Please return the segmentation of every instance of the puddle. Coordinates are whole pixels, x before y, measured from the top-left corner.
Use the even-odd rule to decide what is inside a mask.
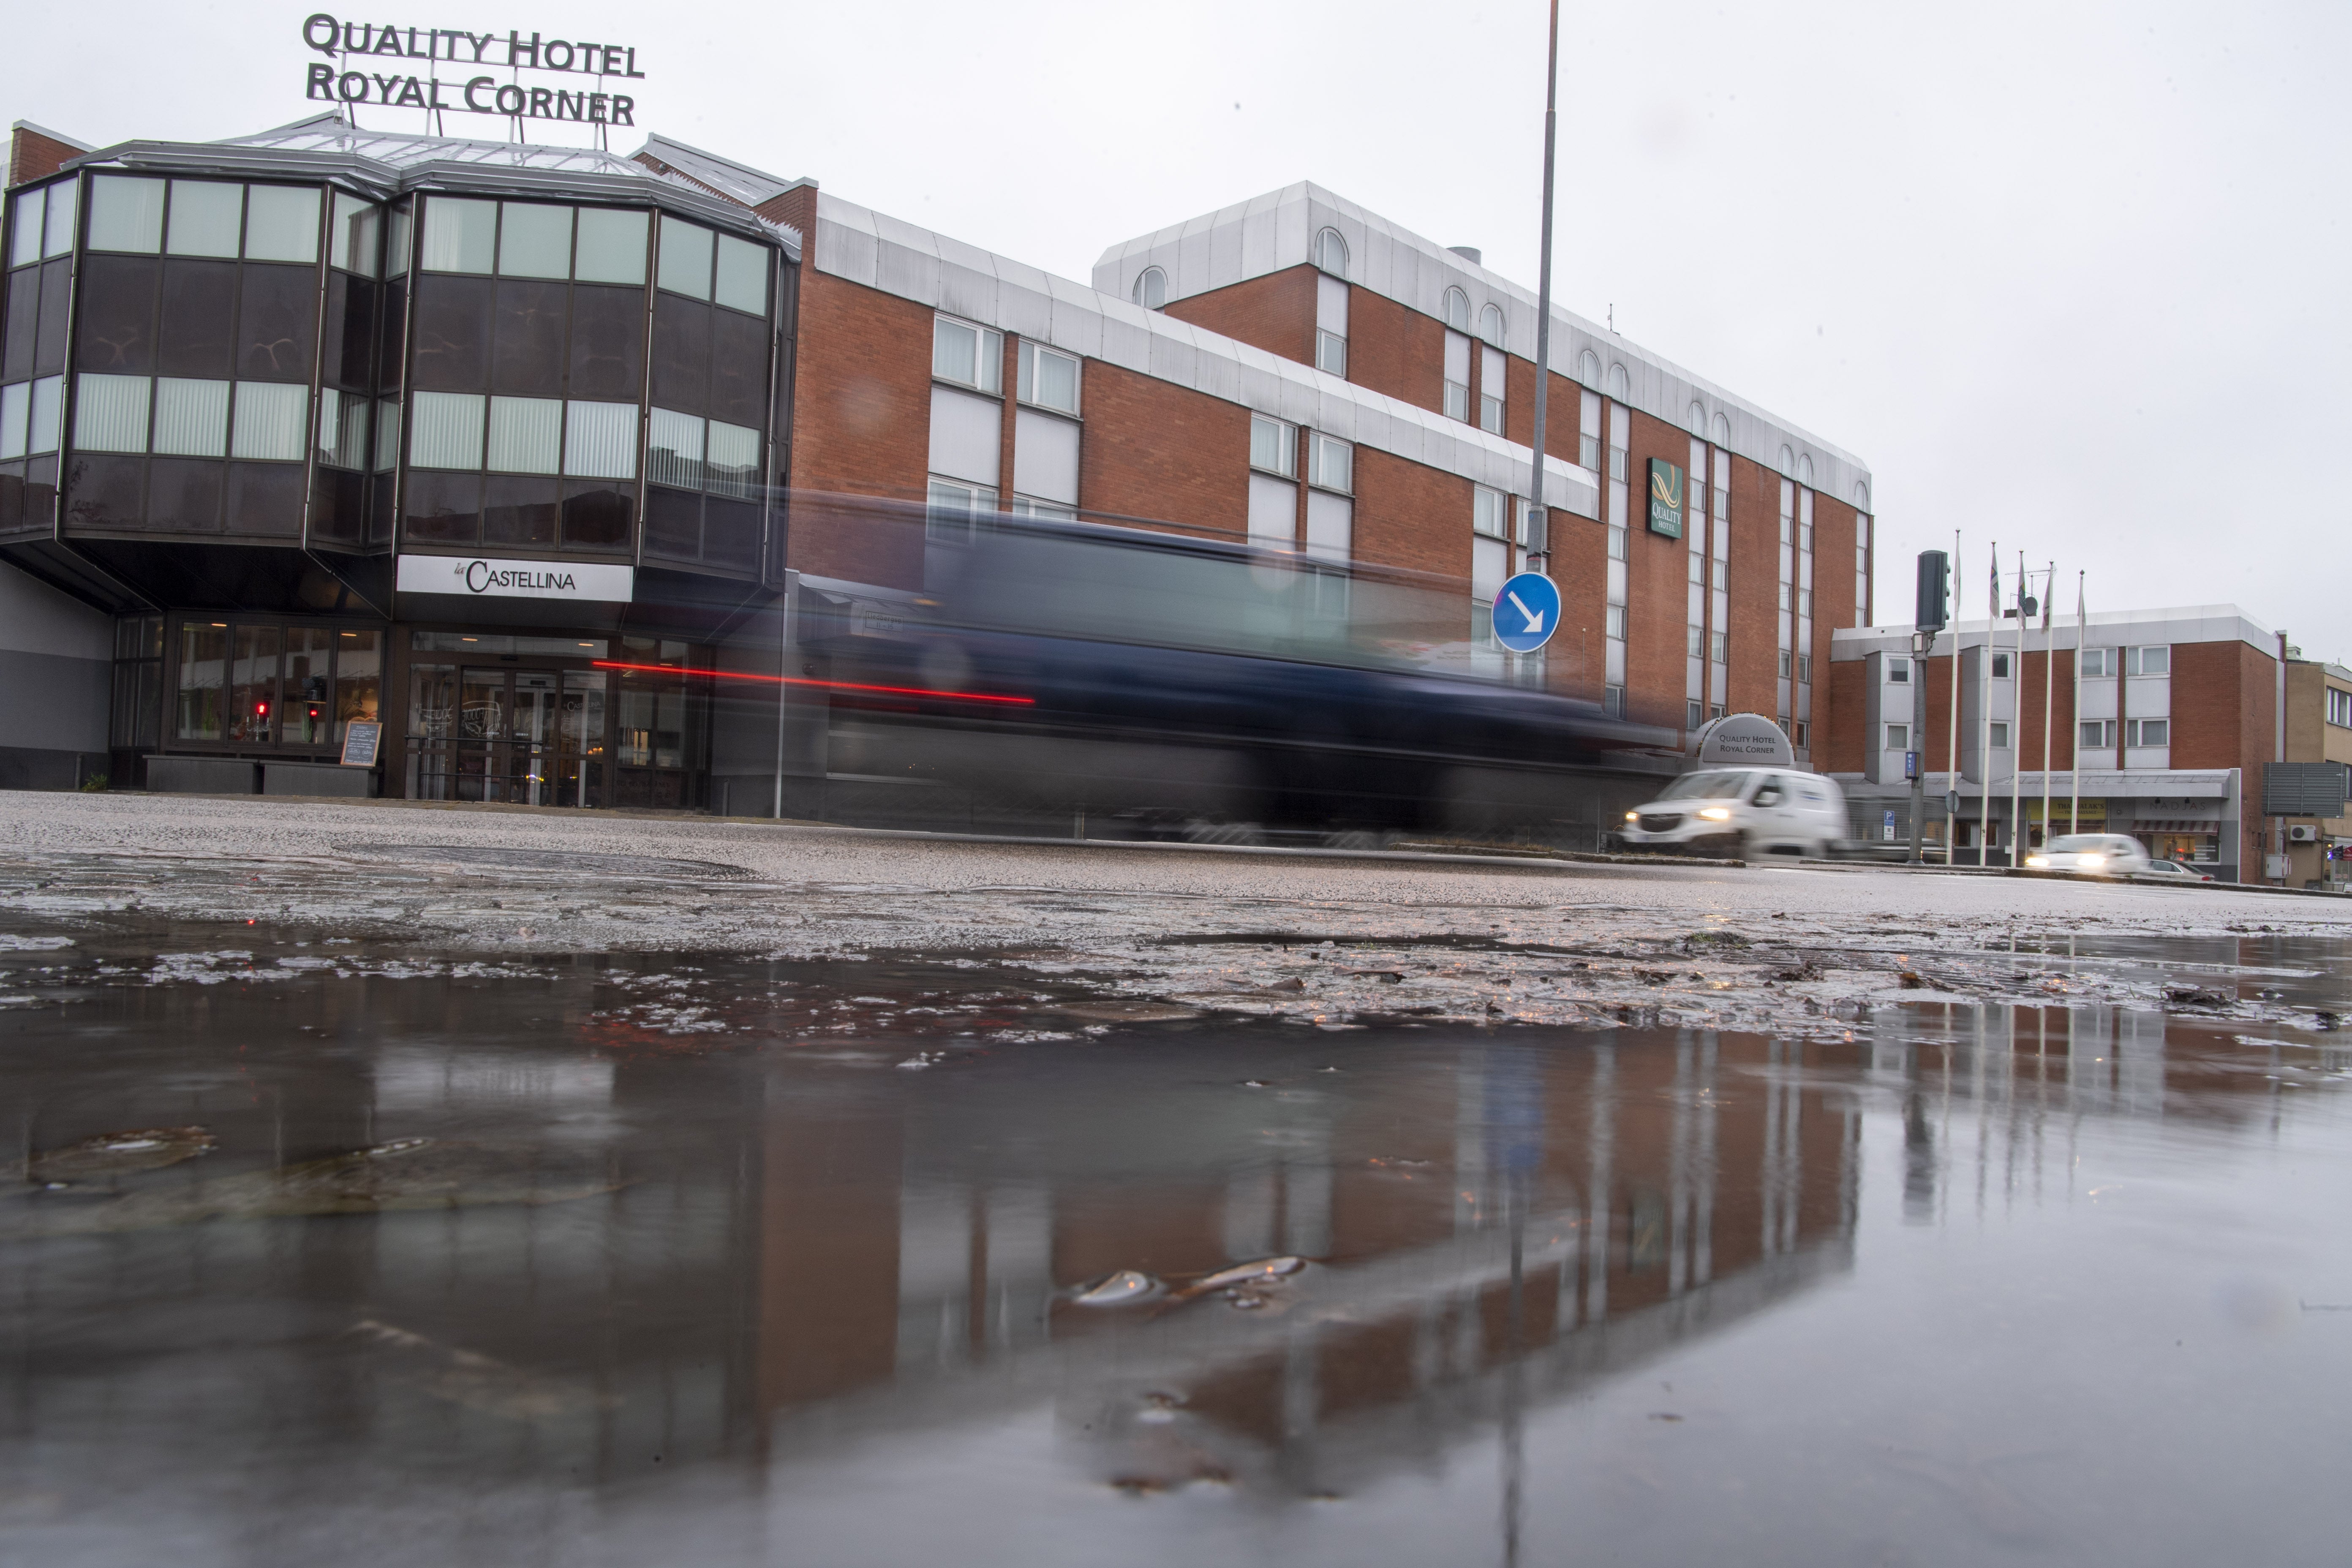
[[[2352,1175],[2352,1033],[2308,1026],[2352,975],[2344,943],[2287,934],[1881,954],[1690,926],[1548,952],[1265,936],[1079,954],[437,953],[258,923],[241,932],[117,920],[1,949],[0,1089],[16,1179],[0,1204],[0,1322],[11,1348],[0,1553],[66,1565],[156,1555],[199,1563],[391,1562],[770,1561],[785,1535],[802,1562],[1033,1561],[1086,1539],[1136,1563],[1556,1561],[2202,1563],[2250,1544],[2332,1540],[2352,1293],[2337,1209]],[[1785,1029],[1675,1026],[1721,983],[1796,994]],[[2220,1004],[2168,1008],[2165,985],[2223,991]],[[1989,994],[1899,986],[1895,958],[1934,981]]]

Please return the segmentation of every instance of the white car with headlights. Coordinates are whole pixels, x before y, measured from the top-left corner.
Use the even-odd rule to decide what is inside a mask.
[[[2026,857],[2024,866],[2031,869],[2101,876],[2134,876],[2147,871],[2152,858],[2137,841],[2123,834],[2066,835],[2053,840],[2041,850]]]
[[[1727,767],[1694,772],[1678,778],[1654,801],[1626,813],[1618,835],[1627,848],[1738,855],[1785,853],[1826,857],[1846,837],[1846,811],[1841,789],[1823,775],[1775,767]]]

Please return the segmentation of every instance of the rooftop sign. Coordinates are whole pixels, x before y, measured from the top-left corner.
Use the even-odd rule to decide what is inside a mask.
[[[324,12],[308,16],[300,28],[305,47],[326,59],[307,66],[306,98],[323,101],[602,124],[634,125],[635,97],[609,90],[608,79],[642,79],[634,47],[509,31],[503,37],[494,32],[344,21]],[[559,86],[523,85],[518,80],[520,70],[559,78]],[[467,71],[493,68],[508,73],[512,80]],[[449,79],[437,76],[442,63],[452,68]]]

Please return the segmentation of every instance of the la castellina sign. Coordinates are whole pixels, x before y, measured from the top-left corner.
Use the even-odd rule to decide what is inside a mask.
[[[304,46],[327,59],[307,66],[306,98],[331,102],[634,126],[634,97],[607,90],[607,79],[643,79],[633,47],[509,32],[503,40],[493,32],[346,21],[329,14],[313,14],[301,25]],[[572,86],[530,86],[484,74],[459,76],[469,66],[590,79]],[[436,68],[445,62],[453,68],[451,79],[439,78]]]

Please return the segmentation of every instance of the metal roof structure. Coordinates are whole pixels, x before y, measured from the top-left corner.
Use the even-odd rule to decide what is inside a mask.
[[[751,167],[658,134],[653,134],[635,157],[652,157],[689,180],[745,205],[756,207],[791,190],[813,183],[806,179],[786,181]]]
[[[693,182],[603,150],[380,132],[359,129],[333,111],[256,133],[208,142],[126,142],[92,151],[65,167],[113,166],[147,173],[336,180],[375,200],[387,200],[417,189],[484,195],[526,195],[652,205],[685,217],[782,246],[797,261],[803,237],[788,226],[772,223]]]

